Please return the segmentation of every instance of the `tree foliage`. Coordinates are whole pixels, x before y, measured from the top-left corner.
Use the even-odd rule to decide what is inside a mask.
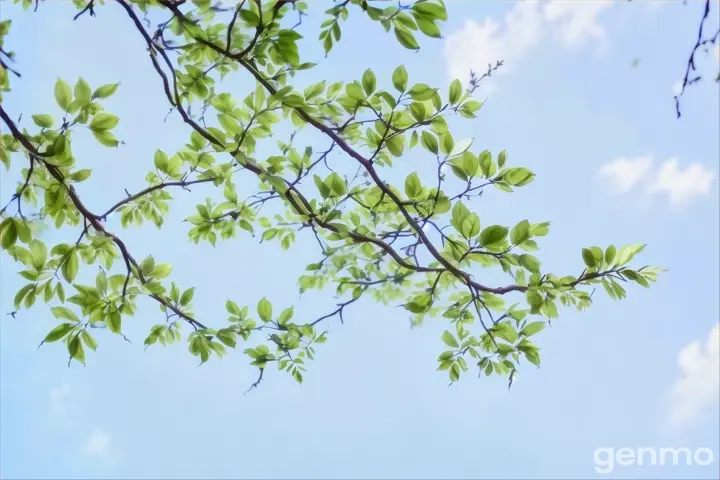
[[[105,98],[123,93],[118,82],[91,86],[84,80],[58,79],[53,90],[56,104],[32,115],[24,128],[0,105],[4,126],[0,154],[2,163],[21,162],[24,167],[15,193],[2,211],[0,233],[1,249],[21,266],[20,274],[27,282],[14,297],[15,310],[28,309],[42,299],[58,321],[42,343],[64,342],[70,359],[84,363],[100,337],[123,336],[124,320],[136,314],[139,298],[152,298],[164,315],[148,332],[146,347],[186,341],[190,352],[202,362],[240,348],[260,373],[255,387],[271,365],[302,382],[306,364],[328,337],[322,323],[343,317],[344,310],[362,298],[402,305],[417,326],[427,317],[440,317],[448,324],[438,343],[438,367],[453,383],[472,367],[482,374],[507,376],[510,385],[518,369],[541,364],[536,336],[565,307],[588,308],[599,285],[615,300],[626,297],[625,284],[636,283],[646,287],[656,279],[659,269],[632,263],[645,245],[578,248],[576,272],[558,275],[546,271],[537,256],[538,240],[549,233],[550,223],[527,219],[507,225],[488,224],[471,208],[480,194],[506,195],[536,180],[533,171],[512,164],[506,151],[492,152],[453,137],[452,125],[475,118],[483,104],[472,96],[481,78],[473,74],[467,87],[458,79],[442,90],[410,77],[402,65],[384,79],[368,68],[359,79],[349,82],[328,80],[300,88],[292,85],[296,73],[316,66],[297,49],[308,3],[290,0],[242,0],[225,7],[203,0],[115,0],[143,40],[168,102],[188,127],[187,144],[174,153],[157,150],[148,162],[147,189],[126,196],[106,211],[92,212],[73,186],[91,180],[91,174],[73,154],[75,142],[94,141],[108,148],[123,148],[113,131],[120,119],[103,108]],[[270,248],[291,249],[297,234],[315,237],[318,256],[298,279],[300,291],[333,289],[342,300],[332,312],[311,321],[298,320],[291,305],[279,305],[270,298],[223,300],[228,316],[226,324],[206,325],[193,311],[194,286],[173,283],[171,266],[161,262],[161,252],[131,252],[118,232],[109,231],[105,220],[110,213],[119,213],[123,229],[151,222],[161,229],[175,190],[203,183],[215,185],[217,195],[198,204],[187,235],[195,243],[229,241],[240,235],[255,235]],[[330,62],[348,15],[362,16],[405,48],[416,51],[423,37],[438,38],[447,13],[442,0],[421,0],[406,6],[361,0],[345,0],[328,9],[318,37]],[[409,155],[431,163],[433,175],[414,171],[397,187],[384,179],[395,161]],[[58,228],[69,226],[77,231],[77,241],[47,246],[34,232],[32,222],[38,216]],[[237,75],[253,78],[256,86],[242,98],[231,95],[224,86]],[[239,175],[257,179],[258,193],[242,199],[235,186]],[[500,268],[508,279],[504,285],[486,285],[479,280],[484,269]],[[299,144],[296,132],[310,129],[325,138],[324,148]],[[104,1],[76,0],[77,16],[100,14]],[[326,161],[330,151],[342,152],[354,175],[335,169]],[[8,92],[16,74],[4,60],[0,75],[1,91]],[[0,41],[5,60],[13,58],[4,45],[10,43],[10,21],[0,22]],[[156,30],[149,30],[143,18],[148,13],[165,19]],[[93,285],[78,282],[81,269],[97,270]],[[255,155],[259,145],[272,145],[276,154],[263,159]],[[294,131],[287,139],[269,138],[284,124]],[[259,207],[275,203],[277,215],[262,216]]]

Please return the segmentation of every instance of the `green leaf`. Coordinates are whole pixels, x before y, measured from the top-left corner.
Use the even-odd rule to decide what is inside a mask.
[[[453,138],[450,132],[446,131],[440,135],[440,151],[444,154],[449,155],[453,150],[455,143]]]
[[[539,355],[535,352],[525,352],[525,356],[528,361],[534,365],[539,366],[540,364],[540,360]]]
[[[263,321],[267,322],[272,320],[272,304],[264,297],[257,303],[257,312],[259,316]]]
[[[439,146],[437,140],[433,134],[426,131],[422,131],[421,136],[421,143],[426,149],[435,154],[437,154],[439,150]]]
[[[75,335],[68,343],[68,352],[71,357],[84,364],[85,362],[85,355],[84,348],[79,335]]]
[[[194,296],[195,288],[196,287],[191,287],[184,291],[182,295],[181,294],[180,302],[179,302],[181,306],[187,306],[192,300]]]
[[[395,156],[398,157],[402,156],[404,150],[405,142],[405,138],[404,134],[396,134],[386,140],[386,144],[388,151]]]
[[[220,124],[226,131],[234,135],[239,135],[243,132],[242,128],[233,117],[227,114],[221,113],[217,115],[217,117]]]
[[[72,91],[70,86],[62,79],[58,78],[55,83],[54,92],[55,99],[58,105],[62,110],[67,111],[72,101]]]
[[[36,115],[32,115],[33,122],[38,126],[42,128],[50,128],[54,125],[54,120],[52,116],[47,114],[40,114]]]
[[[367,69],[364,73],[362,77],[362,84],[363,88],[367,95],[371,94],[375,91],[377,82],[376,77],[374,73],[371,69]]]
[[[483,104],[481,102],[474,100],[468,100],[462,104],[462,107],[466,110],[472,113],[473,113],[481,108]]]
[[[435,94],[437,91],[426,84],[422,83],[418,83],[412,87],[408,93],[413,100],[419,101],[423,101],[430,100]]]
[[[167,173],[168,171],[169,159],[166,153],[158,148],[154,155],[154,165],[159,171]]]
[[[238,317],[243,317],[242,312],[239,306],[234,302],[228,299],[226,302],[226,308],[227,312]]]
[[[475,176],[479,168],[479,160],[477,156],[466,150],[462,155],[461,159],[462,165],[462,169],[466,175],[470,178]]]
[[[543,330],[546,327],[546,323],[542,321],[532,322],[527,324],[519,333],[520,336],[524,336],[528,337],[536,334]]]
[[[425,120],[426,116],[426,110],[424,104],[419,102],[413,102],[410,106],[410,111],[413,117],[416,121],[421,122]]]
[[[540,269],[541,265],[540,261],[535,257],[531,255],[527,254],[522,254],[520,257],[520,261],[521,265],[529,271],[533,273],[540,273]]]
[[[331,194],[335,197],[339,197],[345,194],[347,190],[347,187],[344,179],[337,173],[333,172],[325,179],[324,183],[330,190]]]
[[[503,339],[513,344],[518,338],[518,333],[509,322],[502,322],[492,327],[495,336]]]
[[[86,180],[90,177],[91,173],[91,169],[82,169],[75,172],[71,175],[69,177],[70,180],[78,183]]]
[[[6,218],[0,225],[0,242],[3,249],[7,250],[15,244],[18,235],[17,226],[14,218]]]
[[[103,85],[97,88],[93,94],[91,98],[105,98],[109,97],[114,94],[120,85],[120,83],[116,83],[114,84],[109,84]]]
[[[439,4],[428,2],[416,2],[412,4],[412,10],[425,17],[445,21],[447,20],[447,16],[444,4]]]
[[[461,82],[456,78],[451,84],[449,88],[449,93],[448,100],[451,105],[455,105],[460,98],[462,94],[462,86]]]
[[[498,160],[497,158],[498,166],[501,170],[505,165],[507,161],[507,157],[508,155],[506,150],[502,150],[498,155]]]
[[[491,246],[504,243],[508,233],[508,229],[505,227],[497,225],[493,225],[485,228],[482,232],[480,236],[480,243],[484,246]]]
[[[81,77],[80,77],[75,85],[74,89],[74,93],[75,99],[81,106],[85,106],[91,102],[91,95],[92,91],[90,87],[86,81]]]
[[[615,262],[617,266],[621,266],[626,264],[630,262],[636,254],[641,252],[645,248],[645,244],[635,244],[624,246],[619,250],[616,257]]]
[[[415,199],[422,191],[422,185],[419,177],[417,172],[413,172],[406,178],[405,183],[405,192],[410,199]]]
[[[323,181],[318,175],[314,175],[314,181],[319,192],[323,198],[326,198],[330,196],[330,189]]]
[[[419,46],[413,35],[408,31],[402,28],[398,28],[397,25],[394,30],[395,35],[399,43],[404,47],[408,49],[415,50],[419,49]]]
[[[426,35],[433,38],[442,38],[441,32],[439,27],[432,21],[424,17],[420,16],[415,16],[415,20],[420,31]]]
[[[518,245],[528,239],[530,235],[530,224],[526,219],[514,226],[510,233],[510,242],[514,245]]]
[[[451,219],[451,223],[458,232],[461,232],[463,223],[471,214],[470,210],[466,207],[462,201],[457,201],[454,205],[452,210]]]
[[[465,239],[470,239],[476,236],[480,233],[480,220],[478,216],[473,213],[463,220],[460,234],[461,233]]]
[[[582,251],[582,256],[583,260],[587,267],[592,268],[596,267],[596,261],[592,251],[591,250],[587,248],[583,248]]]
[[[294,313],[294,308],[292,307],[288,307],[283,310],[280,314],[278,318],[278,322],[281,326],[285,324],[293,317]]]
[[[62,306],[51,307],[51,310],[54,316],[59,319],[63,319],[68,320],[79,324],[80,320],[74,312],[67,308]]]
[[[100,112],[95,115],[89,125],[89,129],[99,132],[113,129],[119,123],[119,119],[117,116],[104,112]]]
[[[150,276],[156,278],[165,278],[170,274],[172,270],[172,266],[168,264],[157,264],[150,273]]]
[[[612,264],[615,259],[617,251],[616,247],[613,245],[611,245],[607,247],[607,248],[604,255],[605,261],[608,266],[612,265]]]
[[[514,168],[511,168],[506,171],[503,177],[504,181],[513,186],[523,186],[528,184],[532,182],[535,176],[529,169],[522,167],[518,167]]]
[[[47,248],[45,244],[38,240],[32,239],[29,244],[32,261],[33,265],[37,270],[41,270],[44,266],[47,260]]]
[[[447,330],[445,330],[442,335],[442,339],[445,344],[451,347],[455,348],[459,348],[459,345],[457,341],[453,335]]]
[[[76,250],[71,252],[66,260],[63,264],[61,268],[62,275],[68,283],[72,283],[77,275],[79,268],[79,262]]]
[[[101,131],[91,130],[92,134],[98,142],[104,146],[109,147],[116,147],[119,143],[115,136],[109,131]]]
[[[405,67],[401,65],[396,68],[393,72],[392,77],[392,81],[394,86],[398,91],[403,92],[407,89],[408,75]]]
[[[46,336],[43,341],[43,343],[51,343],[61,339],[71,331],[74,325],[69,323],[64,323],[57,326],[50,331]]]
[[[85,345],[92,350],[95,351],[97,347],[97,343],[93,336],[86,330],[81,331],[81,337]]]
[[[260,24],[260,18],[257,13],[251,10],[247,9],[242,9],[239,13],[240,18],[246,23],[254,28]]]
[[[116,311],[112,311],[108,313],[106,322],[109,329],[112,333],[120,333],[121,331],[122,318],[120,312]]]

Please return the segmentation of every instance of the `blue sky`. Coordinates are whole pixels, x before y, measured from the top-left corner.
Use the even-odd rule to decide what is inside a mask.
[[[553,2],[540,6],[511,2],[449,1],[445,40],[423,40],[418,55],[403,49],[378,26],[351,14],[340,45],[323,65],[298,81],[357,79],[370,66],[384,82],[398,64],[405,64],[412,80],[447,86],[451,74],[505,58],[507,69],[482,90],[489,97],[477,120],[460,124],[454,134],[492,151],[507,149],[511,162],[537,172],[536,182],[512,195],[492,191],[471,203],[485,221],[513,224],[524,218],[553,221],[550,235],[541,242],[540,258],[552,272],[576,272],[582,246],[647,242],[640,261],[670,269],[651,289],[632,288],[622,303],[600,296],[588,312],[567,311],[539,336],[544,361],[540,370],[525,368],[510,392],[501,378],[467,378],[447,389],[447,376],[435,371],[443,323],[440,319],[411,332],[404,310],[363,301],[347,312],[344,324],[329,322],[329,341],[319,349],[301,387],[288,377],[270,371],[260,388],[243,396],[256,374],[240,351],[199,367],[184,345],[143,350],[142,342],[149,328],[164,317],[150,302],[123,326],[132,345],[110,335],[99,335],[100,347],[83,366],[68,367],[62,345],[36,346],[56,322],[44,305],[0,321],[0,475],[4,478],[579,478],[609,477],[716,478],[718,469],[718,290],[718,161],[720,157],[718,85],[707,81],[688,91],[683,101],[684,118],[676,120],[671,99],[696,33],[699,8],[679,2]],[[128,191],[141,189],[156,147],[172,152],[186,142],[189,132],[174,115],[164,121],[168,106],[140,39],[125,14],[112,3],[74,22],[71,2],[45,2],[35,14],[1,2],[2,17],[14,19],[7,46],[16,52],[22,76],[2,105],[14,116],[48,112],[57,76],[73,82],[81,75],[93,86],[122,80],[122,86],[105,107],[122,119],[115,132],[126,143],[119,149],[100,148],[90,137],[74,143],[78,162],[94,174],[79,190],[94,211],[104,210]],[[213,188],[171,192],[175,198],[165,227],[121,230],[117,218],[108,222],[139,258],[149,254],[174,266],[173,279],[184,287],[196,286],[195,309],[207,324],[222,325],[226,297],[250,306],[266,295],[277,307],[296,305],[296,317],[318,317],[332,309],[333,299],[320,295],[298,297],[296,277],[317,254],[313,240],[302,235],[288,253],[245,237],[213,247],[188,243],[185,219]],[[708,467],[619,467],[605,475],[596,472],[593,453],[598,447],[712,448],[716,460]],[[11,311],[14,293],[24,284],[10,259],[2,256],[0,310]],[[313,28],[322,18],[306,20],[308,57],[322,58]],[[75,230],[45,231],[42,239],[52,244],[78,237]],[[17,180],[17,169],[0,176],[1,195],[9,198]],[[713,76],[718,67],[717,50],[699,60],[701,70]],[[417,168],[410,157],[398,162],[397,173]],[[250,83],[240,75],[232,88],[239,93]]]

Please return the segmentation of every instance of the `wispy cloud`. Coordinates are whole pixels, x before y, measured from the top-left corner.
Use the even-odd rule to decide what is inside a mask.
[[[603,165],[600,170],[600,176],[608,180],[616,193],[621,194],[625,193],[645,179],[650,171],[653,161],[651,156],[629,157],[621,157]]]
[[[110,436],[100,428],[94,430],[86,440],[83,446],[82,451],[83,454],[89,456],[96,456],[101,455],[107,452],[110,441]]]
[[[61,423],[64,428],[70,429],[74,428],[75,424],[71,416],[69,399],[71,394],[71,390],[69,384],[62,384],[61,386],[51,389],[49,393],[50,401],[50,413],[55,420]]]
[[[653,159],[651,155],[634,157],[620,157],[601,166],[599,173],[600,177],[606,180],[616,194],[624,194],[635,188],[639,189],[646,195],[662,195],[666,196],[671,206],[678,208],[689,205],[695,198],[710,194],[715,177],[715,173],[701,164],[695,162],[682,168],[676,158],[671,158],[663,162],[657,169],[653,169]]]
[[[678,356],[678,365],[681,371],[681,378],[673,385],[671,393],[673,405],[670,411],[669,420],[672,425],[677,426],[687,425],[695,421],[706,411],[717,411],[720,391],[720,323],[711,330],[704,346],[698,341],[693,342],[682,349]]]
[[[577,49],[592,44],[601,48],[606,47],[606,31],[599,21],[600,13],[617,2],[610,0],[601,0],[577,2],[554,0],[543,2],[532,0],[523,0],[516,3],[512,10],[500,21],[490,18],[479,21],[468,19],[460,30],[449,35],[445,44],[445,54],[448,72],[452,78],[467,79],[470,70],[480,73],[484,72],[488,65],[502,59],[505,63],[499,74],[506,74],[516,68],[523,58],[528,57],[544,40],[553,40],[564,46]]]
[[[81,429],[87,431],[83,425],[80,429],[76,423],[75,413],[72,408],[72,390],[69,384],[65,383],[55,388],[51,389],[49,393],[50,405],[50,415],[59,425],[62,429],[73,431],[73,442],[77,442],[82,439],[79,444],[79,455],[75,460],[81,465],[93,459],[102,460],[102,464],[110,464],[118,461],[121,455],[115,448],[111,448],[111,437],[103,428],[95,427],[86,438],[77,437]],[[62,433],[67,436],[67,431]]]

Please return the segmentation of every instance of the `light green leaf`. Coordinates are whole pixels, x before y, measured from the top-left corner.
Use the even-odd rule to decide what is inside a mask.
[[[52,128],[53,124],[54,124],[54,120],[52,116],[47,114],[39,114],[37,115],[32,115],[33,122],[38,126],[42,128]]]
[[[61,339],[71,331],[74,325],[69,323],[64,323],[57,326],[50,331],[46,336],[43,341],[43,343],[51,343]]]
[[[105,98],[109,97],[114,94],[120,85],[119,81],[119,83],[102,85],[96,89],[91,98]]]
[[[37,270],[41,270],[44,266],[47,260],[47,248],[45,244],[37,239],[32,239],[29,244],[32,261],[33,265]]]
[[[362,84],[363,88],[367,95],[371,94],[375,91],[376,87],[376,77],[374,73],[371,69],[367,69],[364,73],[362,77]]]
[[[509,230],[505,227],[497,225],[493,225],[485,228],[482,232],[479,239],[480,243],[484,246],[491,246],[504,243],[506,239]]]
[[[451,105],[455,105],[460,98],[462,94],[462,85],[458,79],[455,79],[451,84],[449,89],[449,93],[448,100]]]
[[[109,131],[101,131],[91,130],[92,134],[98,142],[104,146],[109,147],[116,147],[119,143],[115,136]]]
[[[402,28],[395,27],[394,31],[395,35],[399,43],[404,47],[408,49],[415,50],[419,49],[419,46],[413,35],[408,31]]]
[[[520,336],[531,336],[536,334],[543,330],[546,326],[546,323],[541,321],[532,322],[527,324],[519,333]]]
[[[592,268],[596,267],[596,261],[594,256],[591,250],[587,248],[583,248],[582,251],[582,256],[583,260],[587,267]]]
[[[84,348],[79,335],[75,335],[68,343],[68,352],[71,357],[82,363],[85,363],[85,355]]]
[[[408,79],[408,75],[405,67],[401,65],[394,70],[392,76],[392,81],[394,86],[398,91],[402,92],[406,91]]]
[[[417,172],[413,172],[406,178],[405,183],[405,192],[410,199],[415,199],[422,191],[422,185],[419,177]]]
[[[104,112],[100,112],[95,115],[91,121],[89,125],[90,129],[95,131],[100,132],[113,129],[119,123],[119,119],[117,116]]]
[[[521,265],[529,271],[533,273],[540,273],[540,269],[541,265],[540,261],[535,257],[531,255],[527,254],[522,254],[520,257],[520,261]]]
[[[461,229],[461,233],[465,239],[470,239],[476,236],[480,233],[480,220],[478,216],[473,213],[463,220]]]
[[[264,297],[257,303],[257,312],[259,316],[263,321],[267,322],[272,320],[272,304]]]
[[[120,333],[122,324],[122,317],[119,311],[112,311],[108,313],[106,322],[109,330],[113,333]]]
[[[54,92],[55,99],[58,105],[62,110],[67,111],[72,101],[72,91],[70,86],[62,79],[58,78],[55,83]]]
[[[442,335],[442,339],[445,344],[451,347],[455,348],[459,348],[459,345],[457,341],[453,335],[447,330],[445,330]]]
[[[529,238],[530,234],[530,223],[526,219],[515,225],[510,232],[510,241],[513,245],[517,245],[522,243]]]
[[[75,85],[74,90],[75,101],[77,101],[81,107],[86,105],[90,103],[91,99],[91,95],[92,91],[88,83],[81,77],[80,77]]]
[[[179,302],[181,306],[187,306],[192,300],[194,296],[195,288],[196,287],[191,287],[184,291],[182,294]]]
[[[65,279],[68,283],[72,283],[77,275],[79,267],[79,262],[77,252],[73,251],[68,257],[61,267],[61,271]]]

